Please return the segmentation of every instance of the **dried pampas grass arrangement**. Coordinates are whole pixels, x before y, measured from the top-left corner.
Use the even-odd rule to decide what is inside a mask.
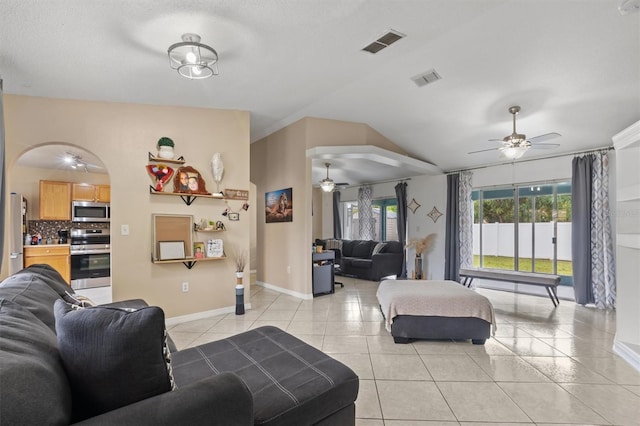
[[[415,249],[416,255],[420,255],[429,253],[435,247],[436,234],[432,233],[421,239],[410,239],[405,248],[409,248],[413,247]]]

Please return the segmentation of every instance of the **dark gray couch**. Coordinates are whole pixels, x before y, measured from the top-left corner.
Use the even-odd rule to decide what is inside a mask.
[[[160,308],[147,306],[143,300],[137,300],[79,309],[77,297],[55,270],[46,265],[34,265],[2,281],[0,288],[0,425],[232,425],[354,425],[358,378],[348,367],[276,327],[262,327],[221,340],[180,351],[169,351],[172,345],[164,329],[164,314]]]
[[[379,243],[378,241],[368,240],[344,240],[340,239],[341,244],[341,248],[331,248],[332,244],[326,244],[332,240],[318,240],[316,243],[334,250],[336,253],[336,261],[340,266],[340,271],[343,275],[352,276],[360,279],[378,281],[385,277],[394,275],[398,276],[401,274],[404,251],[401,243],[397,241],[385,241],[379,253],[374,254],[374,250]]]

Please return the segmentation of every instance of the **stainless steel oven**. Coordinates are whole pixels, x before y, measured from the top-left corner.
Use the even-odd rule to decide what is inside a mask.
[[[70,237],[71,271],[71,285],[73,289],[81,289],[108,286],[111,284],[110,272],[110,233],[108,229],[72,229]]]

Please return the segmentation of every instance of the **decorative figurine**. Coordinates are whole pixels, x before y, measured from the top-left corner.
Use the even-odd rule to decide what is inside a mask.
[[[155,186],[154,189],[157,192],[162,192],[164,188],[164,184],[170,179],[173,174],[174,170],[170,167],[164,164],[152,164],[146,166],[148,172],[154,179]]]
[[[214,180],[217,185],[217,192],[220,192],[220,185],[224,172],[224,166],[221,157],[221,153],[214,153],[211,162],[212,172]]]

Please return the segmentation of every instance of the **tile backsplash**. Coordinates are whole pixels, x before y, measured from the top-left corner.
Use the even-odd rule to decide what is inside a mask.
[[[109,229],[109,223],[89,223],[65,221],[39,220],[30,220],[27,224],[27,232],[31,235],[39,233],[42,237],[44,243],[50,236],[55,243],[58,239],[58,230],[84,229]]]

